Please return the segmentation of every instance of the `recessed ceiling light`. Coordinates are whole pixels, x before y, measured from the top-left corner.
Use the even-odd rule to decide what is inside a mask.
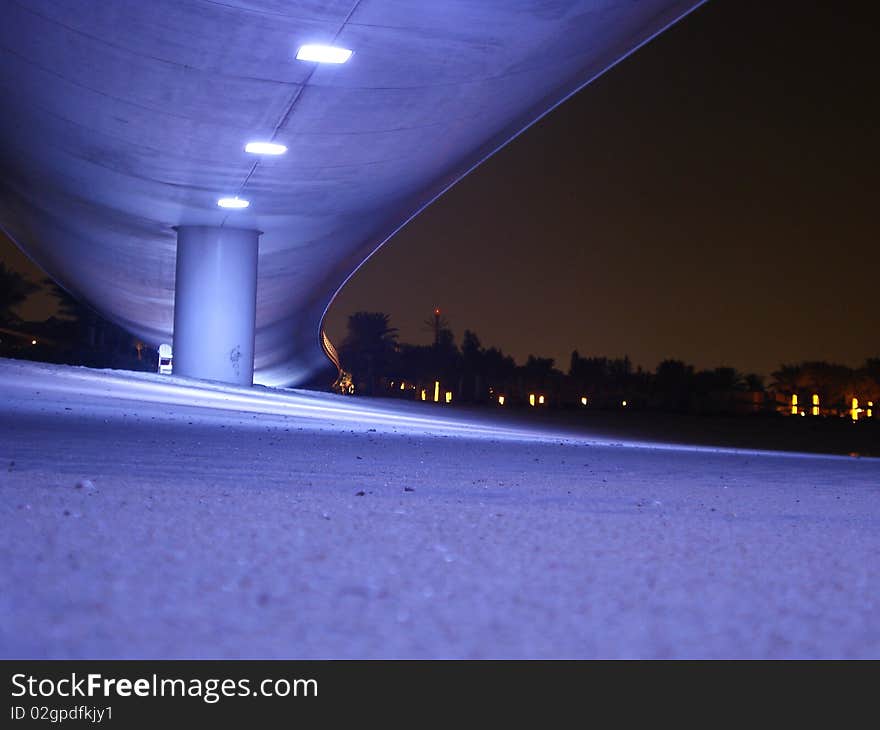
[[[308,44],[300,47],[296,55],[297,60],[317,62],[319,63],[342,64],[349,60],[352,54],[351,50],[343,48],[323,45],[312,44]]]
[[[222,198],[217,201],[217,205],[222,208],[235,209],[243,209],[249,207],[249,200],[243,199],[237,197],[228,197]]]
[[[263,155],[282,155],[288,150],[286,145],[268,142],[251,142],[245,145],[245,151],[249,153]]]

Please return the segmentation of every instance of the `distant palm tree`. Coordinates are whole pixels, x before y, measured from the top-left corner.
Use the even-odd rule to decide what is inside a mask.
[[[758,374],[750,373],[745,376],[746,389],[749,391],[764,391],[764,377]]]
[[[13,310],[20,305],[33,293],[40,288],[19,273],[7,268],[4,263],[0,262],[0,323],[9,324],[17,322],[21,319]]]
[[[821,361],[809,361],[794,365],[783,365],[773,373],[773,389],[787,397],[794,395],[808,396],[817,394],[823,407],[838,408],[845,408],[858,389],[856,372],[847,366]]]
[[[714,369],[711,373],[712,386],[717,390],[727,392],[746,390],[747,385],[746,377],[734,368],[722,366]]]
[[[384,313],[360,311],[349,316],[347,336],[340,349],[341,358],[345,368],[353,373],[356,381],[362,379],[366,382],[368,394],[375,394],[378,377],[387,372],[396,351],[398,330],[390,325],[390,316]]]
[[[371,312],[361,311],[350,315],[348,322],[348,335],[345,341],[350,345],[355,346],[364,351],[392,348],[396,344],[398,329],[390,326],[390,315],[379,312]]]
[[[773,379],[771,388],[787,395],[793,393],[797,393],[802,376],[802,366],[794,364],[782,364],[780,368],[771,374]]]

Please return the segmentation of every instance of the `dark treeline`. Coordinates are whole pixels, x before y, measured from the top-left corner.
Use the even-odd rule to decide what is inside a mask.
[[[155,371],[157,367],[157,355],[154,348],[147,347],[126,330],[103,318],[88,306],[78,301],[48,277],[37,284],[9,269],[0,261],[0,356],[47,362],[106,368]],[[53,316],[43,321],[24,321],[15,310],[32,294],[41,288],[50,292],[57,300],[58,316]]]
[[[661,362],[653,372],[634,366],[628,357],[616,358],[585,356],[574,350],[564,371],[553,359],[530,355],[525,363],[519,364],[496,347],[484,347],[476,333],[466,329],[459,347],[446,321],[438,318],[433,345],[417,345],[401,343],[387,313],[357,312],[349,317],[347,335],[340,349],[341,360],[356,393],[445,402],[447,392],[455,402],[499,404],[499,397],[505,405],[530,405],[534,396],[535,406],[648,409],[695,413],[751,413],[772,412],[791,413],[792,394],[809,410],[815,394],[821,405],[821,415],[844,415],[850,412],[853,397],[864,404],[880,399],[880,358],[868,360],[861,369],[825,363],[807,363],[781,366],[766,385],[762,376],[725,366],[703,371],[674,358]]]
[[[776,412],[792,415],[846,415],[875,419],[873,404],[880,401],[880,358],[868,359],[860,369],[822,361],[782,365],[765,385],[762,375],[741,373],[730,366],[701,371],[677,359],[663,360],[653,372],[632,365],[628,357],[583,356],[575,350],[566,364],[531,354],[522,365],[496,347],[485,347],[475,333],[465,329],[460,345],[438,309],[425,325],[434,335],[430,346],[401,343],[387,313],[357,312],[349,317],[347,335],[339,350],[345,374],[336,384],[336,389],[367,395],[472,403],[574,408],[641,409],[696,413],[747,413]],[[0,356],[49,362],[156,372],[157,351],[78,301],[50,279],[34,283],[0,263]],[[58,315],[41,322],[24,321],[16,311],[29,296],[42,287],[58,299]]]

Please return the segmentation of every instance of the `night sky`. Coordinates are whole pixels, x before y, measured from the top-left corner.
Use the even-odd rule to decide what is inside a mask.
[[[331,309],[327,330],[339,338],[347,314],[360,308],[389,312],[404,341],[429,341],[420,324],[439,305],[459,338],[466,327],[523,361],[529,353],[555,358],[565,370],[573,347],[583,354],[628,356],[649,369],[668,356],[706,367],[724,364],[768,374],[782,362],[824,358],[857,366],[868,356],[880,356],[877,309],[880,263],[877,229],[878,191],[878,124],[876,40],[857,3],[713,0],[574,97],[459,184],[392,241],[353,278]]]
[[[360,309],[388,312],[404,341],[428,343],[431,337],[421,324],[438,305],[460,341],[464,328],[475,330],[485,345],[497,345],[521,362],[531,353],[552,358],[565,370],[572,348],[584,355],[628,356],[649,369],[670,356],[707,368],[723,364],[767,375],[781,363],[820,358],[855,365],[879,353],[877,311],[880,259],[877,230],[878,121],[876,40],[860,3],[818,4],[786,1],[713,0],[581,92],[477,170],[416,219],[353,277],[332,308],[326,324],[332,340],[343,339],[347,315]],[[0,257],[20,269],[22,258],[4,241]],[[38,319],[49,312],[38,299],[21,313]]]

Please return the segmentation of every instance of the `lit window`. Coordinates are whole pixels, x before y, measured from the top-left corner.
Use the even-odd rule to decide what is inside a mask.
[[[435,381],[434,388],[434,402],[439,402],[439,399],[440,385],[439,381]]]
[[[498,404],[502,406],[504,405],[505,401],[505,396],[503,395],[499,395],[498,398]]]
[[[533,394],[529,394],[529,402],[530,406],[535,406],[535,395]]]
[[[451,391],[446,391],[445,396],[445,401],[448,405],[452,400],[453,394]]]

